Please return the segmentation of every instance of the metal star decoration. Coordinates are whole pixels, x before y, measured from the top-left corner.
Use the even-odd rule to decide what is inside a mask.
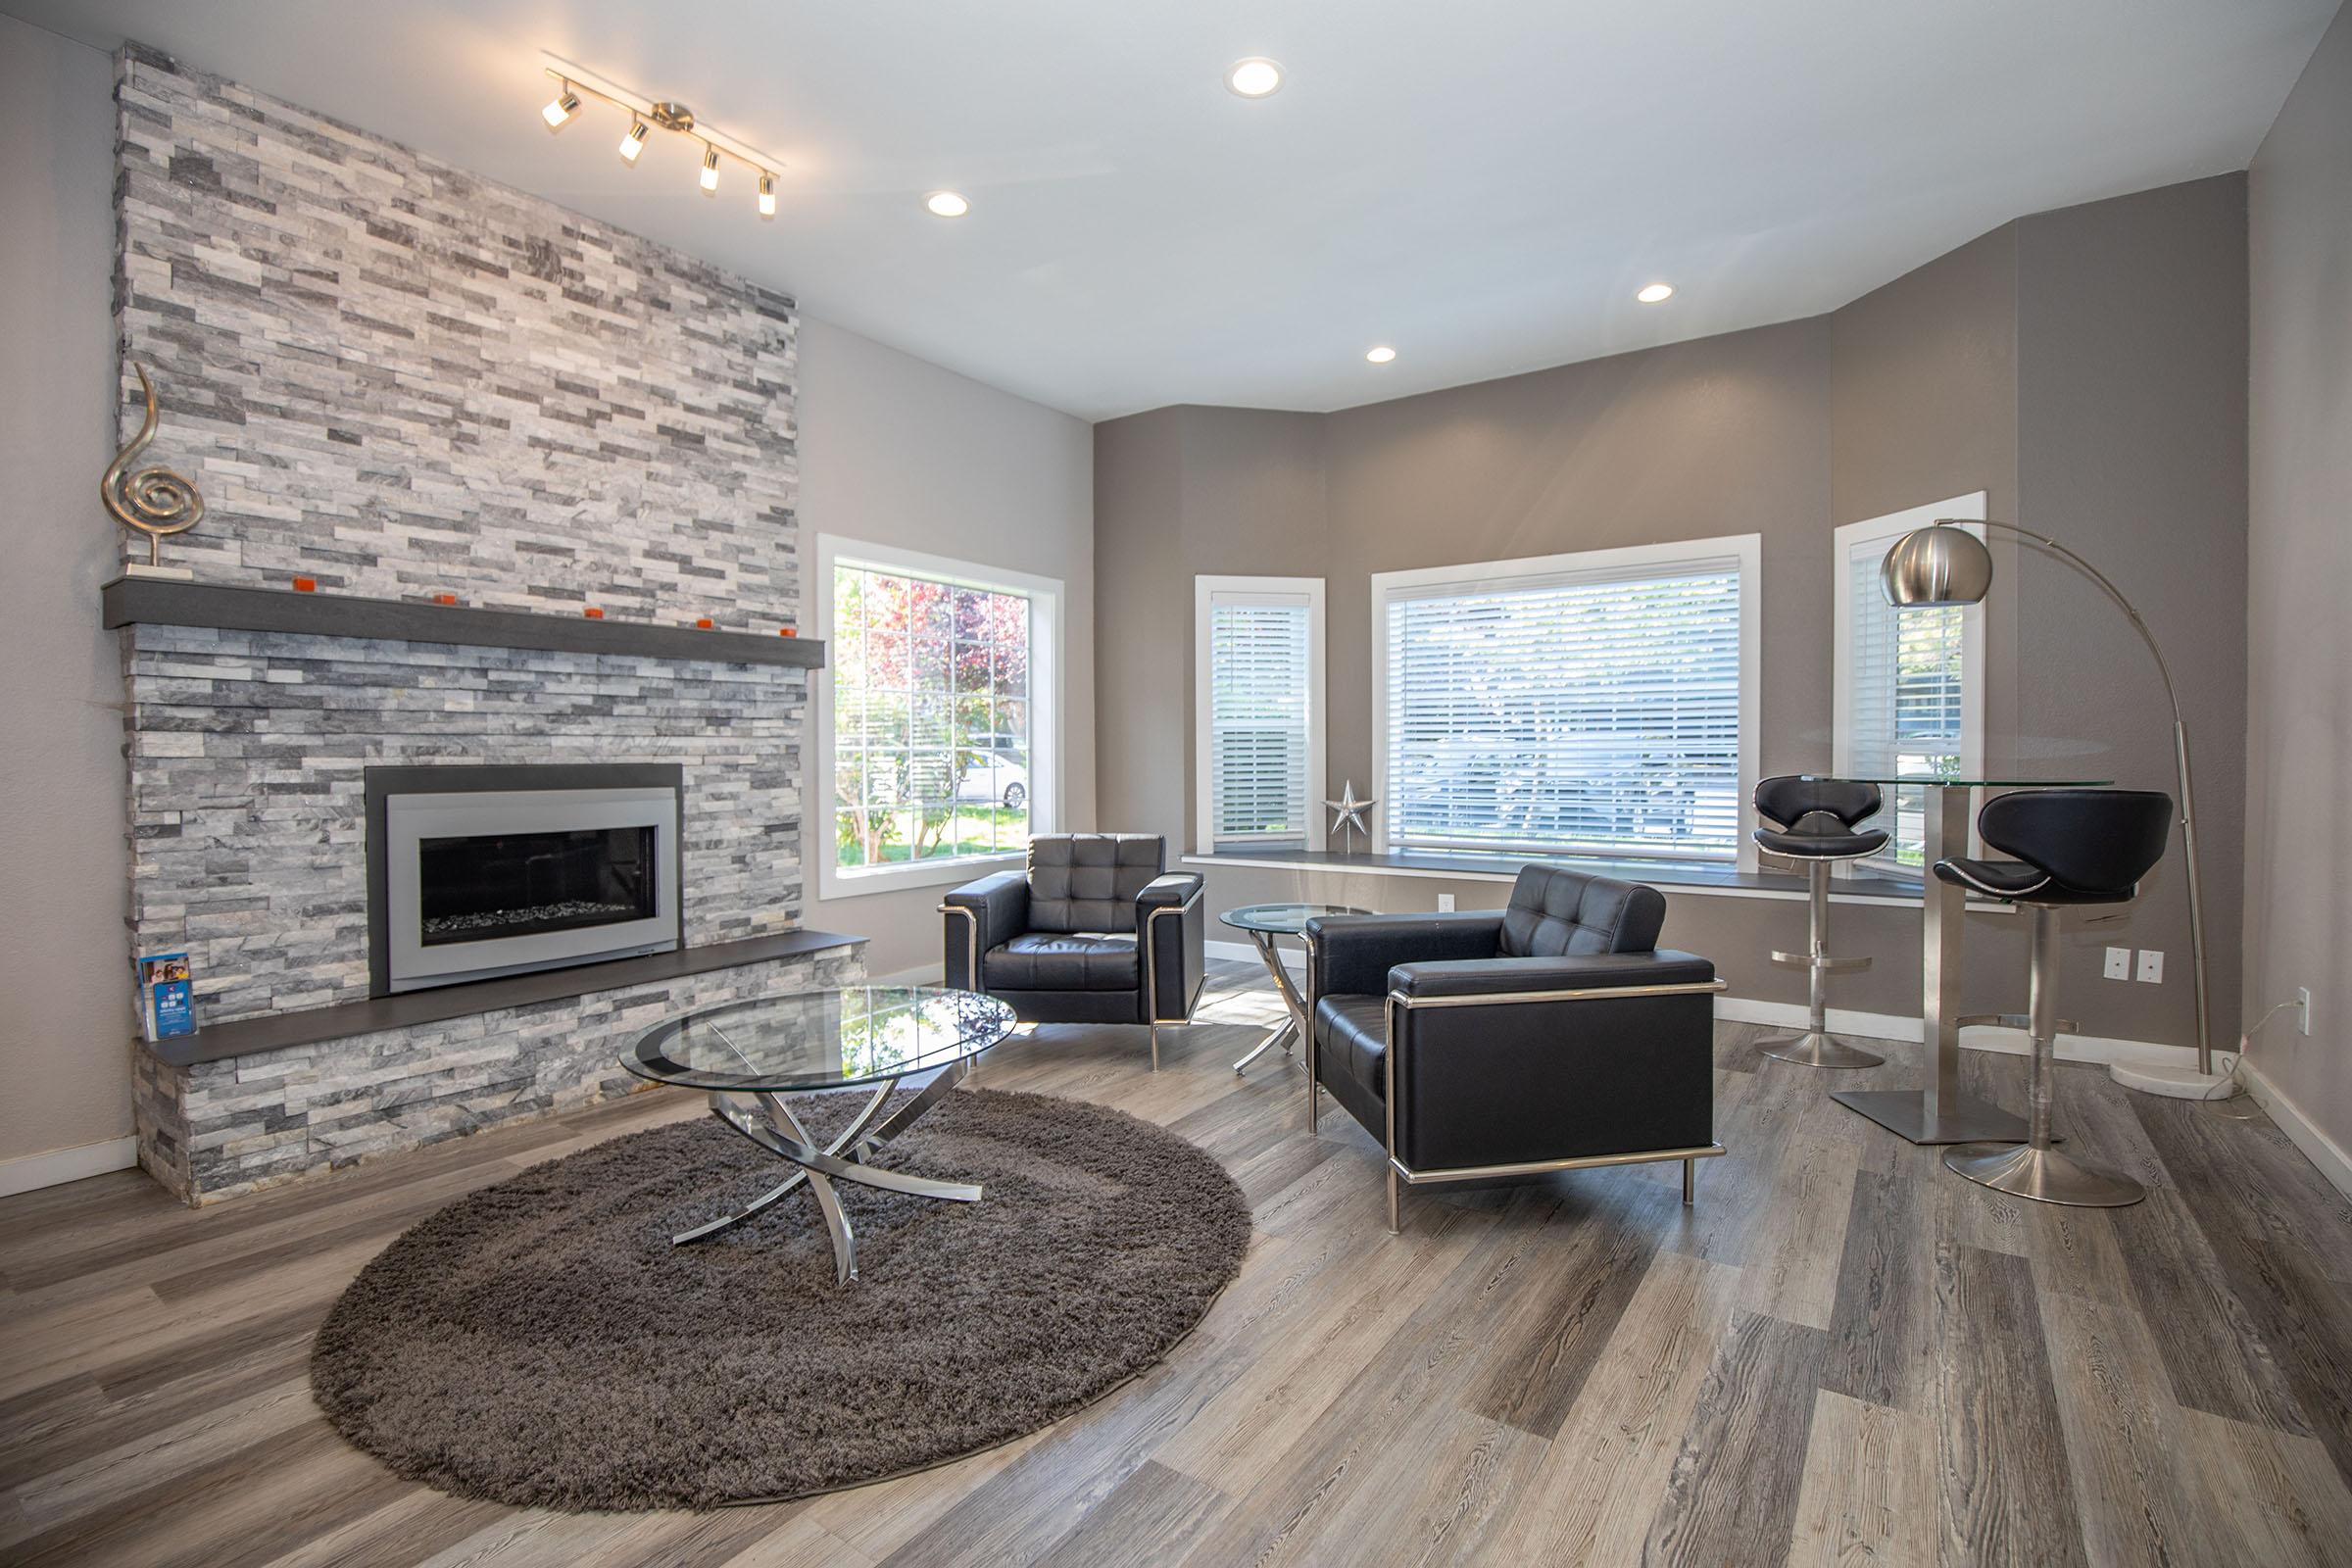
[[[1350,836],[1359,832],[1369,839],[1369,828],[1364,814],[1378,803],[1371,798],[1359,799],[1354,796],[1351,778],[1345,783],[1342,797],[1337,800],[1326,800],[1325,806],[1334,813],[1330,831],[1342,834],[1344,847],[1350,842]]]

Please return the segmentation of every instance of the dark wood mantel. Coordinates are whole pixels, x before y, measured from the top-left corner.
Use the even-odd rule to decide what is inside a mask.
[[[103,624],[109,629],[143,624],[541,650],[671,660],[815,667],[825,664],[825,643],[816,639],[516,611],[375,599],[325,593],[126,576],[107,583],[102,590]]]

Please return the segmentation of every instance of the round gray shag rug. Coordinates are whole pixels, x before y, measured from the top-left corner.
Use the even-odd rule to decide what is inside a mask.
[[[1022,1436],[1075,1410],[1155,1362],[1192,1329],[1239,1268],[1251,1234],[1248,1203],[1217,1160],[1174,1134],[1108,1108],[1033,1095],[966,1090],[949,1096],[873,1162],[986,1185],[980,1203],[943,1202],[837,1184],[858,1243],[859,1281],[837,1287],[827,1236],[805,1191],[704,1242],[673,1248],[668,1237],[764,1192],[789,1169],[713,1119],[684,1122],[610,1141],[470,1195],[410,1229],[361,1271],[320,1327],[310,1366],[315,1399],[344,1436],[403,1476],[463,1496],[580,1511],[696,1507],[788,1498],[925,1468]],[[858,1095],[794,1102],[820,1138],[842,1124]]]

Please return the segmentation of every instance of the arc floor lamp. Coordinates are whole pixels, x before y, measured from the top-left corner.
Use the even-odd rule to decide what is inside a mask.
[[[2196,1068],[2113,1064],[2110,1075],[2125,1086],[2177,1098],[2222,1098],[2234,1091],[2229,1074],[2214,1071],[2211,1047],[2206,952],[2189,757],[2184,722],[2166,658],[2142,616],[2118,586],[2084,559],[2056,540],[2007,522],[1967,519],[1979,526],[2001,530],[2052,553],[2088,577],[2122,610],[2153,657],[2172,710],[2181,834],[2186,866],[2197,1036]],[[1896,608],[1977,605],[1987,596],[1994,574],[1987,546],[1958,519],[1940,518],[1900,537],[1889,549],[1882,564],[1882,585],[1888,603]]]

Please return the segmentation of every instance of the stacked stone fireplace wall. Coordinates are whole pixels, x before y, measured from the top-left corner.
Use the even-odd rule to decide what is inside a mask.
[[[141,421],[135,363],[155,380],[162,429],[146,456],[190,475],[208,500],[205,523],[166,545],[202,581],[422,601],[451,593],[461,604],[764,632],[795,625],[801,605],[794,301],[710,265],[133,45],[118,61],[122,440]],[[694,947],[797,927],[808,672],[780,666],[146,626],[123,632],[132,845],[129,918],[134,950],[191,954],[200,1024],[310,1009],[367,997],[364,770],[370,764],[662,761],[685,766],[685,934]],[[616,1089],[617,1034],[666,1005],[855,967],[855,953],[676,982],[185,1068],[143,1059],[138,1102],[143,1162],[187,1196],[210,1197]]]

